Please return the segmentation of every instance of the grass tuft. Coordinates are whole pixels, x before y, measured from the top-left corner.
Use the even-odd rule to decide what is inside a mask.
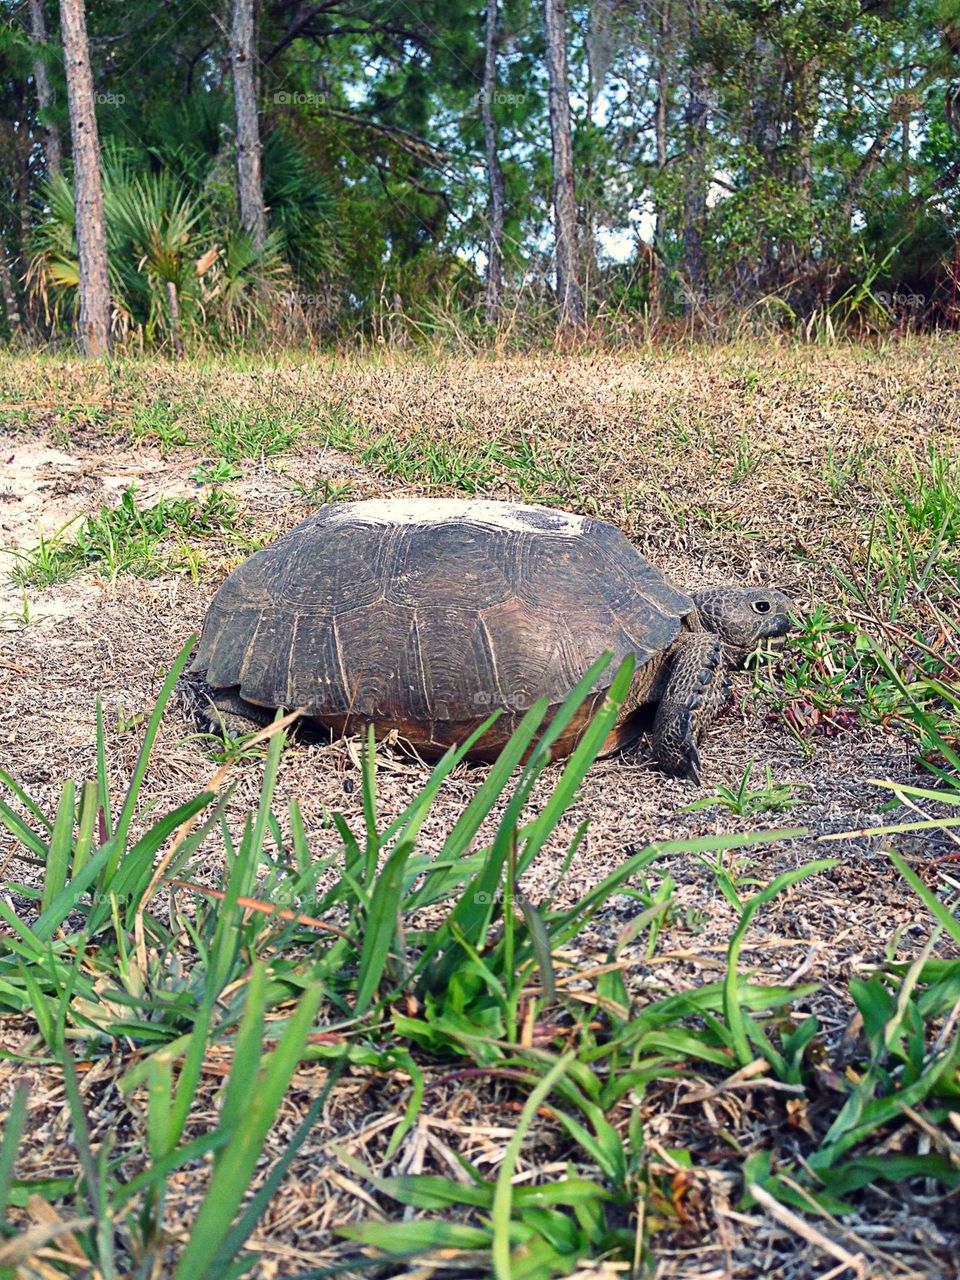
[[[118,507],[102,507],[97,515],[71,521],[50,538],[41,537],[35,548],[16,553],[11,579],[20,587],[43,587],[66,581],[85,569],[92,569],[114,583],[122,573],[151,579],[165,573],[189,573],[196,582],[201,559],[192,542],[213,537],[225,538],[243,550],[255,549],[259,542],[251,531],[252,519],[242,514],[235,500],[225,491],[214,486],[204,498],[164,499],[147,508],[139,507],[133,486],[124,491]]]

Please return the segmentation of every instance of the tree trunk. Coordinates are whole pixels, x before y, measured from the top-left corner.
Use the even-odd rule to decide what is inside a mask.
[[[30,32],[32,41],[37,48],[33,61],[33,71],[42,131],[42,142],[48,177],[58,176],[62,170],[62,149],[59,129],[43,117],[48,115],[52,106],[53,98],[45,57],[46,52],[47,36],[43,8],[43,0],[29,0]]]
[[[782,56],[764,35],[756,33],[753,40],[753,57],[747,66],[751,68],[752,82],[750,86],[751,102],[746,124],[746,141],[752,163],[757,165],[758,171],[787,185],[787,175],[783,170],[781,139],[781,126],[784,112],[783,95],[784,69]],[[757,254],[742,259],[736,270],[737,285],[734,292],[738,303],[756,294],[775,291],[781,283],[782,264],[778,260],[775,243],[770,235],[764,233],[759,239]]]
[[[558,331],[562,334],[579,331],[585,327],[585,306],[579,279],[577,211],[572,149],[571,120],[566,49],[566,15],[565,0],[544,0],[544,16],[547,67],[549,80],[549,108],[552,150],[557,292],[559,308]]]
[[[182,356],[184,352],[180,319],[179,298],[176,283],[169,279],[166,283],[170,331],[174,351],[177,356]]]
[[[256,91],[254,33],[254,0],[234,0],[231,33],[231,55],[235,104],[239,209],[242,226],[250,234],[256,250],[262,249],[267,233],[261,174],[261,148]]]
[[[68,96],[75,179],[75,211],[79,266],[79,334],[84,353],[91,357],[108,354],[110,349],[110,296],[107,251],[100,166],[100,153],[94,105],[93,86],[83,0],[59,0]]]
[[[666,167],[668,156],[668,124],[671,77],[670,53],[672,42],[671,0],[661,0],[658,27],[657,58],[657,84],[658,94],[655,109],[655,139],[657,172],[661,173]],[[655,215],[654,244],[659,252],[663,234],[663,213],[658,199]]]
[[[690,295],[687,309],[692,312],[706,300],[707,273],[703,245],[703,233],[706,216],[705,122],[707,113],[706,82],[697,47],[699,40],[699,0],[687,0],[688,26],[688,100],[685,111],[686,149],[684,216],[683,226],[685,275]]]
[[[791,133],[794,150],[794,181],[805,202],[809,200],[813,186],[813,161],[812,156],[816,127],[818,120],[817,107],[820,91],[821,69],[818,59],[812,59],[791,74],[792,97],[790,113],[791,123]]]
[[[482,93],[482,117],[489,191],[489,224],[484,301],[484,316],[487,324],[493,325],[497,322],[502,292],[505,189],[503,172],[499,160],[497,131],[494,110],[494,101],[497,83],[497,57],[499,41],[499,0],[487,0],[486,14],[485,57]]]
[[[21,319],[9,261],[5,245],[0,241],[0,294],[2,298],[7,326],[11,336],[15,335],[21,328]]]

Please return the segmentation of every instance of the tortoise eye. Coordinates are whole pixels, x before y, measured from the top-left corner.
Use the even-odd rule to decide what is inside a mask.
[[[768,614],[771,608],[771,603],[767,600],[762,599],[752,602],[751,606],[754,611],[761,614]]]

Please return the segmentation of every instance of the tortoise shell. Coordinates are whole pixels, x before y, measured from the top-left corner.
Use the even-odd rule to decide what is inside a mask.
[[[559,751],[571,749],[626,654],[633,653],[639,669],[670,648],[694,603],[631,545],[622,532],[601,520],[541,507],[483,500],[395,499],[328,505],[240,565],[223,583],[210,607],[191,671],[213,690],[229,690],[259,707],[297,707],[338,732],[357,731],[371,722],[382,735],[392,729],[429,754],[462,740],[499,708],[503,714],[478,744],[475,755],[494,756],[531,704],[544,695],[555,708],[605,650],[614,655]]]

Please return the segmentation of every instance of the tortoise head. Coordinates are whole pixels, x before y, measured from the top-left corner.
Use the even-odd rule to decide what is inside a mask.
[[[693,593],[698,615],[704,627],[720,636],[733,661],[739,666],[762,641],[770,648],[782,648],[787,634],[792,628],[790,614],[793,604],[787,595],[775,589],[761,588],[716,587]]]

